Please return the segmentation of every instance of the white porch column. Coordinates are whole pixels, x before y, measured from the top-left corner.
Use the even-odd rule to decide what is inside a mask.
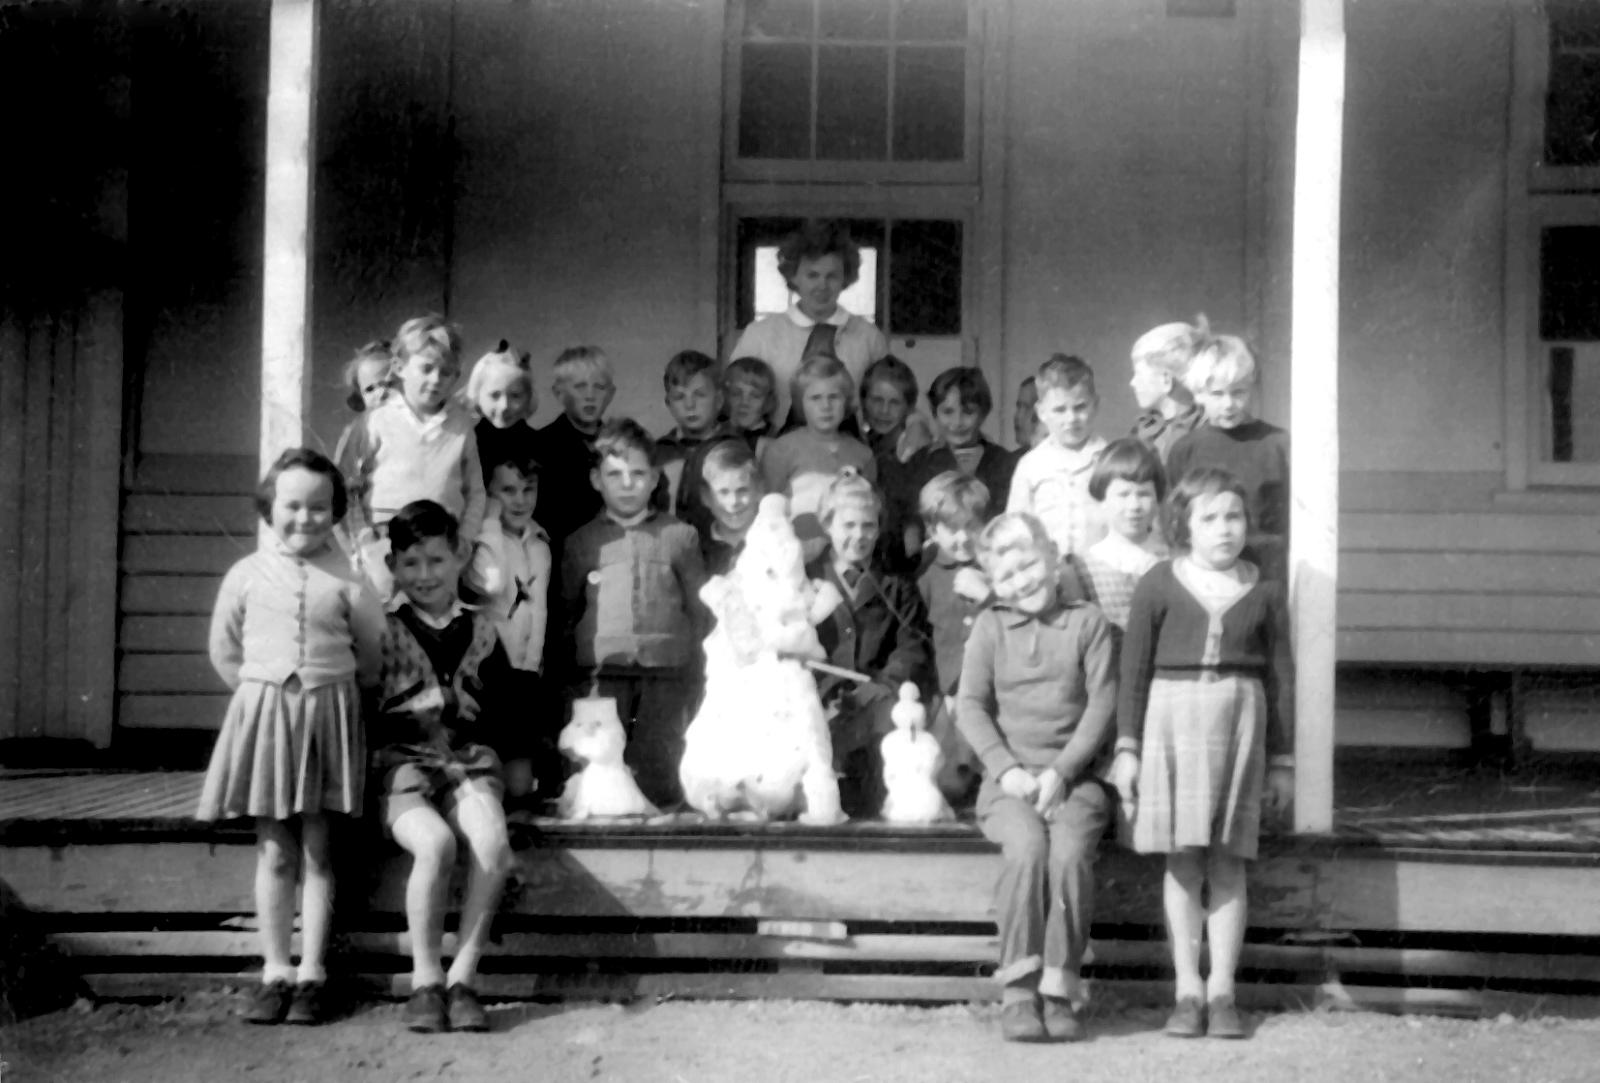
[[[1345,43],[1342,0],[1302,0],[1293,207],[1291,338],[1291,455],[1290,589],[1297,663],[1295,831],[1315,833],[1331,831],[1333,819],[1334,694],[1339,501],[1338,366],[1340,222],[1343,108],[1345,93]]]
[[[262,471],[287,447],[302,445],[309,394],[312,192],[319,0],[273,0],[271,7],[265,189],[261,412],[259,453]]]

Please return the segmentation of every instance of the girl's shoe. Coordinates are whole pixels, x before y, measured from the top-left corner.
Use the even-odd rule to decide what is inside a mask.
[[[1245,1025],[1231,995],[1225,995],[1210,999],[1207,1006],[1207,1017],[1206,1036],[1221,1039],[1243,1039],[1246,1035]]]
[[[1050,1040],[1042,1019],[1037,999],[1010,1002],[1002,1005],[1000,1017],[1002,1039],[1009,1042],[1044,1042]]]
[[[326,986],[323,981],[298,982],[294,987],[292,997],[284,1022],[294,1025],[314,1025],[323,1022],[327,1014]]]
[[[439,1033],[449,1029],[444,987],[440,984],[428,984],[415,989],[407,1003],[405,1011],[405,1023],[411,1031],[421,1033]]]
[[[1199,1038],[1207,1033],[1204,1007],[1200,997],[1181,997],[1166,1022],[1164,1030],[1167,1035],[1182,1038]]]
[[[450,1028],[454,1031],[471,1032],[484,1032],[489,1030],[487,1016],[474,990],[466,984],[457,983],[449,987],[448,994],[448,1020]]]
[[[275,1025],[284,1021],[290,1009],[293,992],[290,982],[281,979],[261,984],[253,995],[245,1016],[247,1022],[259,1025]]]

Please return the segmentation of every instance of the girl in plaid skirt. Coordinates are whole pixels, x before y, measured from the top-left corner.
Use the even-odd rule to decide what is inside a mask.
[[[1165,1028],[1173,1036],[1239,1038],[1246,1033],[1234,1004],[1234,977],[1246,927],[1246,862],[1256,858],[1262,808],[1282,812],[1292,793],[1292,669],[1283,586],[1240,559],[1249,526],[1244,486],[1227,471],[1200,467],[1181,479],[1165,505],[1167,535],[1180,555],[1151,569],[1134,591],[1123,646],[1114,782],[1126,803],[1135,804],[1133,838],[1136,851],[1168,855],[1163,894],[1176,975],[1176,1007]],[[1211,972],[1203,983],[1198,970],[1202,934],[1210,937]]]

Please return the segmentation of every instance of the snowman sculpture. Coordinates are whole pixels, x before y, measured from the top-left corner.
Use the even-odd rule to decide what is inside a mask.
[[[832,585],[806,579],[801,546],[791,527],[783,495],[765,496],[730,575],[712,577],[700,596],[718,620],[705,642],[706,677],[703,704],[686,732],[680,776],[687,803],[712,819],[737,818],[759,820],[795,817],[810,825],[843,823],[829,731],[814,679],[806,664],[825,659],[814,628],[843,599]]]

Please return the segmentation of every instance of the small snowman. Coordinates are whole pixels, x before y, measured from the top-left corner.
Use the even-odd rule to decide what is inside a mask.
[[[559,750],[583,766],[569,778],[557,803],[559,815],[564,819],[579,820],[602,817],[654,816],[660,812],[640,791],[630,770],[623,761],[626,738],[614,698],[591,694],[573,701],[573,718],[563,729],[558,740]]]
[[[926,729],[926,713],[914,683],[906,682],[900,686],[898,700],[891,710],[890,718],[896,728],[880,742],[886,797],[882,810],[883,819],[887,822],[905,824],[926,824],[953,820],[955,816],[936,783],[943,756],[938,742]]]

